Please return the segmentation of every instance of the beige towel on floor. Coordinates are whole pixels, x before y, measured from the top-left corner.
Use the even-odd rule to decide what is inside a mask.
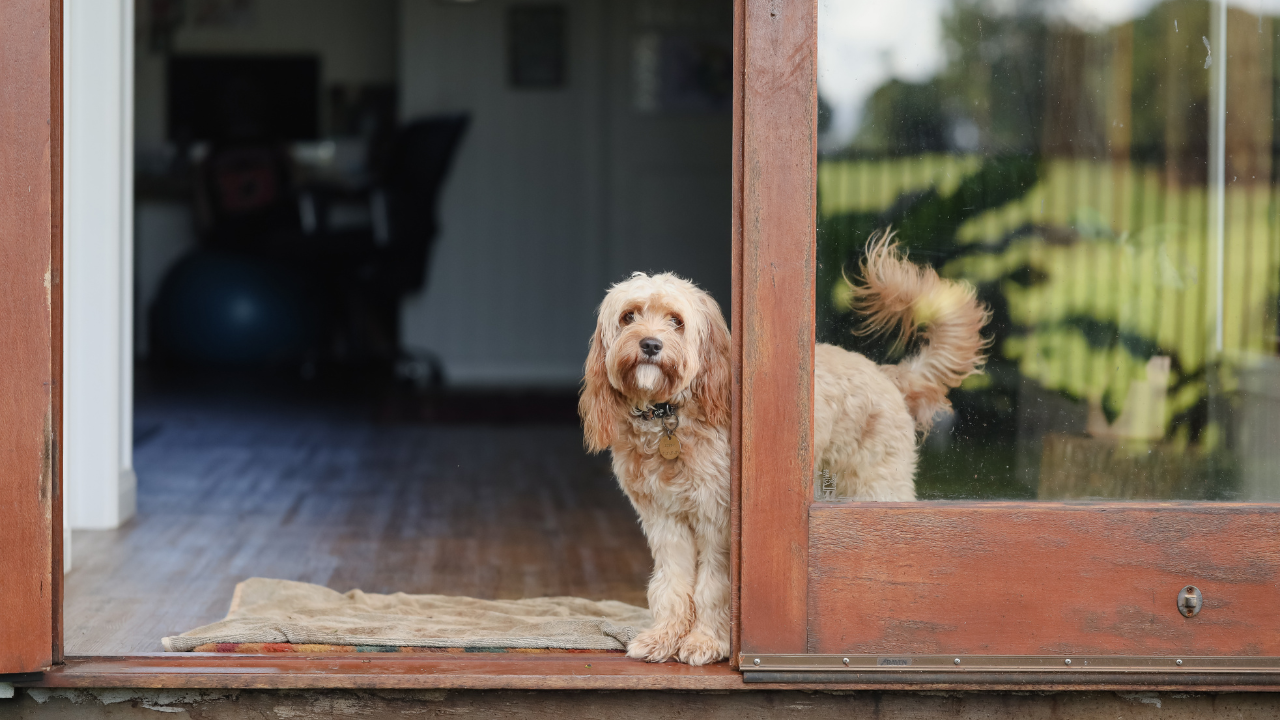
[[[473,648],[478,647],[620,650],[653,621],[647,609],[615,601],[593,601],[569,596],[495,601],[444,595],[370,594],[357,589],[344,593],[307,583],[253,577],[237,585],[226,619],[162,640],[166,651],[184,652],[207,643],[275,643]]]

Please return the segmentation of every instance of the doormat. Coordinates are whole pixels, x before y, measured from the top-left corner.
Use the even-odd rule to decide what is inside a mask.
[[[649,610],[617,601],[595,601],[572,597],[550,597],[515,600],[485,600],[456,596],[365,593],[357,589],[343,593],[309,583],[253,577],[237,584],[226,619],[161,640],[167,652],[429,652],[436,650],[463,652],[497,652],[546,649],[562,650],[624,650],[628,642],[653,622]],[[282,647],[313,646],[305,650],[283,650]]]

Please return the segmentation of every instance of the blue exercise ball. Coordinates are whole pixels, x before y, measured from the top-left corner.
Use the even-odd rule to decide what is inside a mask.
[[[198,364],[248,367],[282,365],[301,361],[314,343],[318,324],[315,304],[301,275],[269,260],[222,251],[201,249],[190,253],[173,266],[163,281],[153,311],[155,337],[161,353],[175,359]]]

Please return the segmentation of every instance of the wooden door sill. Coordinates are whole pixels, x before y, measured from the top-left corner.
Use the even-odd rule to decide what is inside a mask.
[[[616,654],[573,653],[528,655],[480,654],[417,656],[394,653],[367,653],[332,655],[231,655],[223,653],[156,653],[121,656],[68,657],[65,664],[51,668],[37,681],[21,684],[32,687],[61,688],[111,688],[340,689],[536,689],[559,690],[706,690],[747,689],[740,674],[725,663],[694,667],[678,663],[647,663]]]
[[[134,655],[74,657],[31,680],[12,682],[16,686],[49,688],[224,689],[553,690],[757,691],[770,690],[853,691],[1098,691],[1105,690],[1186,691],[1276,691],[1275,683],[1236,679],[1189,683],[1183,678],[1154,683],[1119,677],[1087,679],[1031,679],[981,675],[942,679],[901,675],[851,678],[849,683],[796,675],[786,683],[775,677],[748,682],[726,662],[696,668],[677,663],[646,664],[617,654],[471,655],[416,657],[395,653],[368,653],[333,655],[230,655],[223,653],[159,653]]]

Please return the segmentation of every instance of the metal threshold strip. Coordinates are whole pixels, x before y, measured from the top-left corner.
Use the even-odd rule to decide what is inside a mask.
[[[1106,656],[1087,655],[1035,656],[751,654],[745,653],[738,656],[745,682],[858,683],[904,683],[917,682],[970,684],[1123,682],[1127,683],[1182,684],[1246,682],[1255,685],[1280,685],[1280,657]]]

